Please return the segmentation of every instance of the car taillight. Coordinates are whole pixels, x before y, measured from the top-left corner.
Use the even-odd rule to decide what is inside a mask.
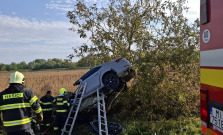
[[[118,62],[116,63],[120,62],[121,59],[123,59],[123,58],[119,58],[114,61],[116,62]]]
[[[205,24],[209,22],[209,0],[201,0],[200,3],[200,20],[201,24]]]
[[[204,89],[200,89],[200,105],[201,119],[204,123],[205,121],[205,125],[206,123],[208,127],[209,121],[209,115],[208,117],[209,112],[207,111],[209,111],[208,106],[208,90]]]

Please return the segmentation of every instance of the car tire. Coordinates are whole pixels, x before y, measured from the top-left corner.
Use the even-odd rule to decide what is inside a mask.
[[[102,78],[102,81],[106,89],[111,89],[116,90],[114,89],[118,88],[119,84],[119,78],[117,77],[118,76],[113,73],[114,72],[109,72],[105,74],[104,74]]]

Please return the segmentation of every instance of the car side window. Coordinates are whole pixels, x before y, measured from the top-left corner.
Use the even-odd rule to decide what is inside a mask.
[[[101,66],[97,67],[96,67],[92,69],[85,74],[81,77],[82,81],[86,79],[93,74],[98,71],[101,67]]]

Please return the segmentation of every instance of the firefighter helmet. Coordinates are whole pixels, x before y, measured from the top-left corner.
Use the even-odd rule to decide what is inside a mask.
[[[12,83],[16,83],[23,84],[25,79],[24,75],[21,73],[17,71],[15,72],[13,72],[10,76],[9,81],[10,85]]]
[[[60,90],[60,94],[64,94],[68,91],[64,88],[61,88]]]

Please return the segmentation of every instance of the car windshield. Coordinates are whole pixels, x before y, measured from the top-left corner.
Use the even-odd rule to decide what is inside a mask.
[[[83,81],[96,72],[101,68],[101,66],[97,66],[99,67],[96,67],[92,69],[85,74],[81,77],[82,81]]]

